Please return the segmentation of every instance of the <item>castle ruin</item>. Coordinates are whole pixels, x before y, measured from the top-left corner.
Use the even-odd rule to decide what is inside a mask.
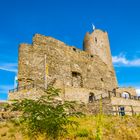
[[[78,49],[73,46],[69,46],[62,42],[54,38],[37,34],[33,38],[33,42],[31,45],[27,44],[21,44],[19,48],[18,69],[18,87],[16,91],[9,91],[9,100],[15,99],[28,98],[35,98],[39,96],[36,87],[48,88],[46,87],[50,84],[62,90],[61,96],[62,100],[73,100],[86,103],[92,102],[94,97],[99,95],[106,96],[106,95],[110,96],[112,92],[115,96],[111,98],[110,103],[117,106],[121,105],[130,106],[134,106],[135,110],[140,110],[140,103],[139,98],[136,100],[126,100],[123,98],[119,98],[121,93],[125,92],[129,94],[129,97],[136,97],[136,92],[134,88],[119,88],[116,76],[112,62],[112,58],[111,54],[109,41],[107,32],[100,30],[96,29],[91,33],[87,32],[84,38],[83,45],[83,50]],[[32,88],[27,89],[24,87],[28,87],[32,85]],[[39,89],[41,94],[42,91]]]

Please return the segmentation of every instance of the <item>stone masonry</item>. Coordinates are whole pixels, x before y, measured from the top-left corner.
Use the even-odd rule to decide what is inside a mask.
[[[47,82],[57,79],[55,83],[58,87],[62,88],[63,86],[68,87],[83,88],[90,89],[107,90],[111,90],[117,87],[117,82],[114,70],[112,63],[108,40],[107,33],[99,30],[95,30],[91,35],[97,35],[96,39],[97,43],[99,42],[98,46],[91,46],[92,50],[98,48],[99,48],[97,52],[93,52],[87,49],[88,47],[84,40],[85,51],[80,50],[72,46],[68,46],[62,42],[50,37],[45,36],[37,34],[33,37],[33,44],[31,45],[25,44],[21,44],[19,48],[19,55],[18,76],[19,86],[27,85],[33,83],[41,86],[45,86],[46,64],[48,68]],[[104,51],[100,52],[101,49],[104,49]],[[91,43],[89,39],[88,44]],[[103,35],[103,39],[101,39]]]
[[[105,94],[109,91],[115,91],[116,93],[121,92],[121,93],[126,92],[131,95],[136,96],[136,92],[134,88],[119,88],[118,85],[117,80],[112,62],[112,60],[109,42],[108,36],[107,32],[100,30],[96,29],[91,33],[87,32],[84,38],[83,45],[83,50],[78,49],[73,46],[69,46],[62,42],[58,40],[48,36],[44,36],[39,34],[35,34],[33,38],[32,44],[20,44],[19,50],[18,65],[18,88],[32,85],[37,86],[42,88],[46,88],[48,84],[52,84],[56,87],[61,89],[62,93],[61,94],[61,98],[65,100],[75,100],[80,102],[89,103],[89,97],[92,93],[94,96],[100,94]],[[40,91],[35,89],[30,89],[32,90],[17,91],[17,94],[9,92],[9,100],[16,99],[25,98],[27,95],[27,98],[32,96],[34,100],[35,96],[37,96]],[[112,102],[116,105],[114,99],[114,97]],[[118,100],[115,101],[118,102]]]

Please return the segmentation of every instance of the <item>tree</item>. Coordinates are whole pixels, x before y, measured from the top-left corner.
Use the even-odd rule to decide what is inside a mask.
[[[17,110],[22,112],[22,114],[20,118],[21,122],[23,125],[25,131],[27,128],[27,131],[29,135],[34,137],[34,138],[40,135],[40,134],[44,134],[47,138],[52,139],[58,139],[59,136],[62,136],[67,133],[67,131],[66,126],[69,125],[76,126],[79,124],[76,122],[71,120],[70,117],[71,116],[76,116],[78,117],[82,115],[82,113],[78,112],[76,112],[76,110],[74,106],[76,105],[75,102],[64,101],[64,102],[61,101],[57,99],[59,96],[60,90],[53,87],[48,87],[47,91],[46,89],[44,96],[43,94],[39,99],[35,100],[28,99],[24,99],[20,101],[15,102],[12,106],[12,110]]]

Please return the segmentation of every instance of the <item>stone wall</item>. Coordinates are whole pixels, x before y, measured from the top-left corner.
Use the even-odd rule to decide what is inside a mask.
[[[108,98],[103,98],[105,99],[95,101],[92,103],[87,104],[87,108],[89,112],[87,113],[90,114],[96,114],[100,113],[107,114],[113,114],[113,107],[111,103],[111,100]]]
[[[62,89],[61,88],[60,98],[63,100],[73,101],[77,101],[79,103],[85,103],[85,104],[89,103],[89,97],[91,93],[95,96],[96,96],[103,93],[101,90],[92,90],[84,88],[73,88],[67,87]],[[27,88],[17,91],[13,92],[9,92],[9,100],[20,99],[27,98],[31,99],[35,99],[39,97],[44,94],[44,90],[38,87],[33,87],[35,88],[31,88],[25,89]],[[96,99],[98,99],[97,96]],[[56,85],[55,87],[57,88]],[[100,97],[99,98],[100,100]]]
[[[103,92],[102,90],[89,89],[83,88],[65,88],[64,98],[67,100],[72,101],[82,102],[86,104],[89,103],[89,98],[90,94],[94,94],[92,95],[96,96],[104,93]]]
[[[103,113],[106,114],[112,114],[116,115],[117,113],[119,116],[119,109],[120,107],[124,107],[125,109],[125,114],[129,115],[138,114],[140,113],[140,100],[129,99],[121,97],[113,97],[109,98],[108,94],[100,90],[91,90],[83,88],[64,88],[61,92],[59,99],[59,100],[64,101],[62,100],[75,101],[79,104],[76,105],[77,110],[88,114],[96,114],[100,112],[102,110]],[[17,92],[11,93],[13,92],[9,93],[9,100],[19,99],[18,100],[25,98],[32,99],[34,99],[34,100],[38,98],[45,93],[44,92],[42,89],[35,87],[35,88],[25,90],[27,89],[25,89]],[[95,98],[93,97],[92,103],[89,99],[91,92],[95,97]]]
[[[29,83],[33,83],[44,87],[45,83],[46,70],[45,66],[49,67],[48,68],[47,82],[49,83],[55,79],[60,88],[67,87],[74,87],[91,89],[104,90],[112,90],[112,89],[117,87],[117,85],[116,76],[113,68],[109,69],[108,65],[97,55],[91,55],[91,54],[84,51],[82,51],[72,46],[68,46],[62,42],[50,37],[47,37],[42,35],[36,34],[33,38],[33,43],[32,45],[28,45],[24,44],[20,46],[19,51],[19,70],[18,72],[19,86],[22,86]],[[25,47],[25,51],[23,47],[23,45]],[[46,59],[45,61],[45,57],[46,55]]]
[[[78,111],[88,115],[91,114],[89,115],[93,114],[95,115],[100,113],[105,114],[109,114],[107,115],[113,114],[113,106],[111,104],[111,100],[108,98],[103,98],[105,99],[94,101],[95,102],[84,104],[86,103],[81,103],[77,104],[76,108],[77,110]]]
[[[123,98],[116,97],[112,97],[111,99],[112,103],[112,105],[126,105],[139,106],[140,108],[140,100],[127,99]]]
[[[21,44],[19,48],[19,52],[18,56],[19,54],[18,61],[18,78],[19,76],[18,81],[19,85],[27,85],[30,81],[31,83],[30,79],[31,79],[30,75],[32,75],[31,72],[32,74],[31,68],[32,70],[31,66],[31,62],[32,58],[31,59],[32,55],[32,45],[26,44]]]
[[[123,98],[113,97],[112,96],[111,101],[112,106],[114,106],[113,110],[114,108],[114,112],[116,109],[118,112],[118,107],[121,106],[123,106],[125,108],[126,114],[131,115],[132,115],[132,110],[134,113],[135,114],[140,114],[140,100],[127,99]]]
[[[135,88],[129,87],[121,87],[123,88],[120,87],[116,89],[116,92],[121,93],[125,92],[129,94],[130,94],[131,97],[131,95],[136,96],[137,95],[136,92]]]
[[[124,107],[124,111],[126,115],[133,115],[140,114],[140,107],[138,106],[122,105],[116,105],[114,106],[113,107],[113,114],[116,115],[120,115],[121,112],[120,107]]]
[[[35,34],[33,38],[33,42],[31,45],[27,44],[21,44],[19,48],[18,73],[18,88],[23,87],[29,85],[34,85],[34,88],[29,89],[20,91],[13,93],[9,92],[9,99],[11,100],[15,99],[30,98],[35,99],[41,96],[44,92],[43,90],[36,88],[36,86],[41,87],[45,87],[45,85],[51,84],[55,87],[61,89],[61,93],[60,97],[64,100],[69,100],[81,102],[87,104],[87,107],[90,112],[95,112],[99,111],[99,105],[100,101],[99,99],[103,97],[103,110],[108,113],[113,109],[113,106],[125,105],[126,106],[134,106],[134,110],[139,110],[139,101],[130,100],[115,97],[110,99],[108,98],[104,98],[108,96],[108,91],[113,91],[115,88],[117,93],[121,93],[126,92],[134,96],[137,94],[134,88],[118,88],[117,80],[114,69],[112,63],[109,41],[107,33],[100,30],[96,30],[92,33],[87,33],[84,40],[84,51],[80,50],[73,46],[69,46],[62,42],[51,37],[45,36],[39,34]],[[89,98],[91,93],[96,96],[97,101],[89,105]],[[98,95],[102,93],[102,97]]]
[[[33,89],[27,89],[15,92],[9,92],[8,97],[9,100],[16,100],[14,99],[18,100],[26,98],[30,99],[34,99],[34,100],[38,98],[45,93],[44,92],[44,91],[40,89],[36,88],[31,88]]]

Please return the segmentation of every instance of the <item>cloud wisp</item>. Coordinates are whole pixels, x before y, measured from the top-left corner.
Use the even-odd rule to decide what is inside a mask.
[[[0,70],[4,70],[5,71],[17,73],[17,63],[0,63]]]
[[[128,60],[125,55],[119,54],[121,55],[115,56],[113,56],[112,59],[114,66],[118,67],[122,66],[127,67],[140,67],[140,59],[138,59]]]
[[[140,96],[140,88],[137,88],[136,91],[137,95]]]

